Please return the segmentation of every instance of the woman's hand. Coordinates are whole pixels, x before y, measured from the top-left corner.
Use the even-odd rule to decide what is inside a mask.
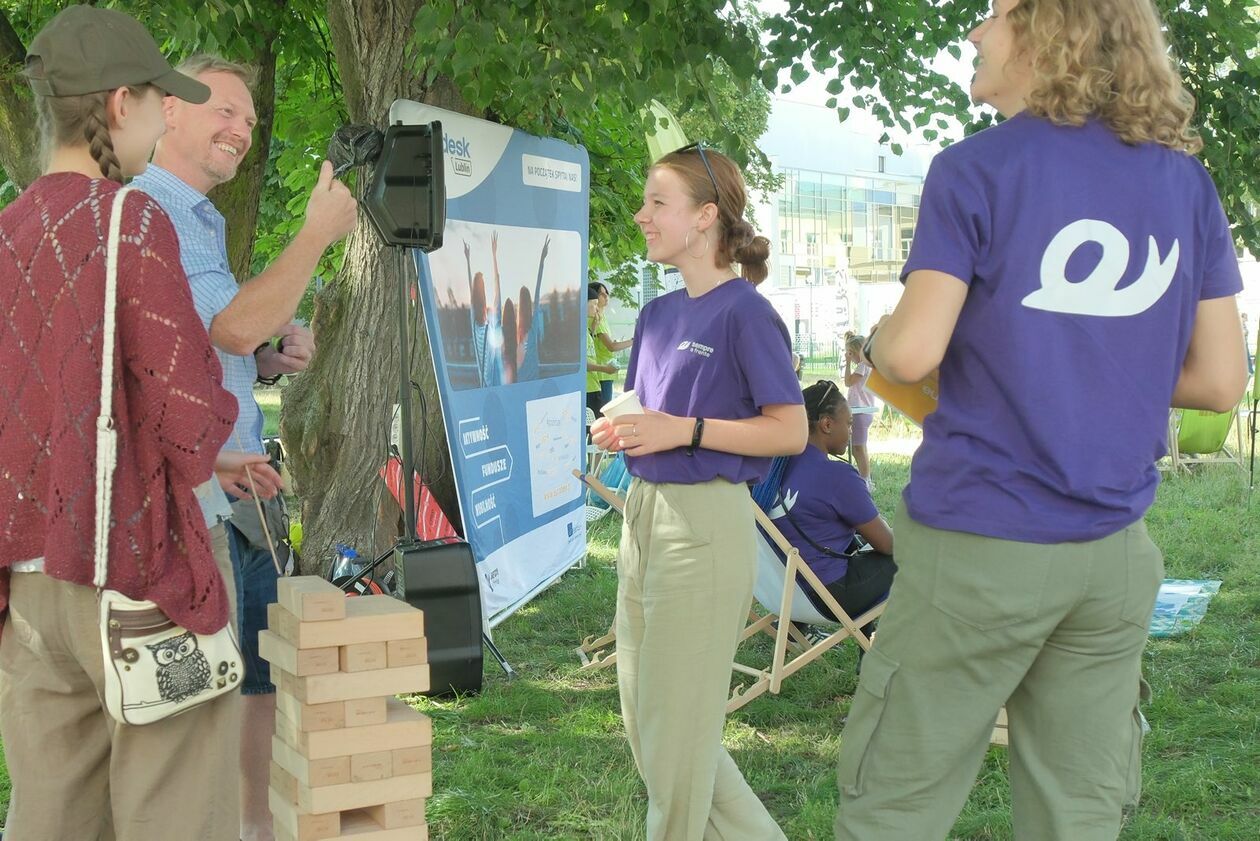
[[[616,439],[612,419],[607,417],[600,417],[590,427],[591,442],[602,450],[610,452],[615,452]]]
[[[625,414],[611,420],[604,418],[592,426],[592,440],[597,446],[613,452],[624,451],[629,455],[639,456],[666,451],[689,445],[695,420],[646,409],[644,414]],[[608,421],[607,426],[600,427],[598,438],[596,428],[603,421]]]

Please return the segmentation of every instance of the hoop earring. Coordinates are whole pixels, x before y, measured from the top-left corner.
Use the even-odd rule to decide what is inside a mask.
[[[706,231],[697,231],[704,237],[705,247],[700,255],[696,255],[691,252],[690,245],[690,229],[685,236],[685,249],[687,254],[694,259],[700,259],[707,255],[710,247],[710,241]]]

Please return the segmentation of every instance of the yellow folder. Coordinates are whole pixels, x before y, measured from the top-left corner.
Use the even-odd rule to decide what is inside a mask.
[[[872,370],[867,382],[867,388],[886,403],[892,406],[921,427],[925,417],[936,409],[938,401],[939,385],[939,371],[934,371],[921,381],[913,384],[900,384],[891,382],[881,375],[878,370]]]

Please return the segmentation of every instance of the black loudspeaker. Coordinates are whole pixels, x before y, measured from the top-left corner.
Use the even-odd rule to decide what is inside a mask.
[[[424,694],[429,696],[480,692],[482,685],[483,657],[482,642],[482,616],[478,577],[471,549],[464,540],[444,539],[399,546],[395,550],[395,568],[402,572],[403,596],[406,602],[423,611],[430,670],[430,690]]]
[[[428,253],[441,247],[445,220],[444,161],[442,147],[442,131],[440,122],[435,121],[427,124],[411,125],[396,124],[389,126],[384,133],[372,180],[363,201],[368,216],[386,245],[418,248]]]

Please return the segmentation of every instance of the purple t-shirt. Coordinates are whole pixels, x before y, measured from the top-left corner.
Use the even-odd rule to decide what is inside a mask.
[[[1211,178],[1195,158],[1155,144],[1125,145],[1099,121],[1068,128],[1023,113],[944,150],[935,159],[926,178],[914,242],[902,276],[919,269],[938,270],[963,280],[970,287],[940,369],[940,406],[927,420],[904,496],[911,517],[928,526],[1032,543],[1094,540],[1115,532],[1139,520],[1153,501],[1159,477],[1154,463],[1165,453],[1169,405],[1185,357],[1199,301],[1239,293],[1242,282],[1228,225]]]
[[[748,281],[738,278],[722,283],[701,297],[691,298],[684,288],[656,298],[643,308],[638,320],[624,386],[634,389],[643,407],[678,416],[739,420],[757,416],[765,405],[803,403],[802,393],[792,368],[789,333],[772,306]],[[683,448],[627,459],[632,475],[654,482],[696,484],[720,477],[732,482],[754,482],[766,475],[771,459],[742,456],[700,448],[690,457]]]
[[[809,444],[803,453],[790,459],[785,470],[779,499],[769,514],[783,535],[798,549],[802,558],[824,585],[840,580],[847,573],[847,559],[833,557],[811,545],[809,541],[839,553],[846,552],[859,526],[876,518],[878,513],[866,483],[855,469],[846,462],[832,460],[818,447]]]

